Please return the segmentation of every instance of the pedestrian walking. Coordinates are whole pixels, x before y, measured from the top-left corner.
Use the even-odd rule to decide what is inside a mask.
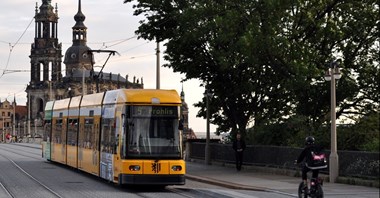
[[[236,167],[237,171],[240,171],[243,163],[243,153],[246,147],[245,141],[241,138],[241,134],[239,133],[237,133],[236,138],[233,142],[233,148],[235,152],[236,162]]]

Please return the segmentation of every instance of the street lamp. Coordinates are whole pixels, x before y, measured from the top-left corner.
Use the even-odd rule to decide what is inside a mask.
[[[339,163],[337,151],[337,142],[336,121],[336,89],[335,80],[337,80],[341,78],[341,74],[339,66],[339,63],[336,61],[334,61],[329,64],[329,68],[326,70],[325,79],[327,81],[331,81],[331,151],[329,161],[330,162],[329,167],[330,182],[335,183],[337,178],[339,174]]]
[[[210,127],[209,110],[209,97],[213,96],[212,95],[209,91],[207,86],[204,95],[205,99],[206,98],[206,132],[206,137],[205,154],[205,163],[206,165],[210,165],[211,164],[210,161]]]

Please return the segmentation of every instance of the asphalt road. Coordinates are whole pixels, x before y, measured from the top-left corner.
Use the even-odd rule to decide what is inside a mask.
[[[25,197],[29,198],[72,197],[94,198],[107,197],[125,197],[132,198],[136,197],[153,198],[166,198],[170,197],[174,198],[209,197],[228,198],[232,197],[237,198],[253,198],[257,197],[270,198],[296,197],[293,195],[272,192],[267,192],[247,190],[238,190],[191,180],[186,180],[186,185],[180,186],[171,186],[164,188],[154,188],[149,186],[137,187],[120,187],[88,174],[54,163],[48,162],[41,158],[41,149],[34,147],[27,147],[17,144],[0,144],[0,198],[6,198],[13,197],[20,198]]]

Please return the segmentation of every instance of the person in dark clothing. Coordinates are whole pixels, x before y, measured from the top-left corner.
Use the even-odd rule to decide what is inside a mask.
[[[312,170],[312,178],[318,178],[319,170],[327,167],[327,165],[325,164],[316,164],[312,161],[316,155],[316,154],[321,153],[322,149],[320,146],[315,145],[315,138],[311,136],[307,136],[305,140],[305,147],[301,153],[300,154],[296,162],[298,164],[305,160],[305,164],[303,165],[302,172],[302,179],[305,185],[307,184],[307,173]]]
[[[240,171],[243,163],[243,151],[245,150],[246,146],[245,141],[241,138],[241,134],[239,133],[237,133],[236,138],[233,143],[233,150],[235,151],[236,163],[236,167],[237,171]]]

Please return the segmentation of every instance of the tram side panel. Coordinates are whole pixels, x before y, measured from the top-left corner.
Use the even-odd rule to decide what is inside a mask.
[[[100,123],[101,109],[100,104],[99,106],[85,107],[81,107],[80,118],[80,126],[78,144],[78,168],[86,172],[99,176],[99,139]]]
[[[122,104],[116,104],[115,108],[114,129],[113,134],[114,132],[114,139],[112,140],[113,156],[114,167],[113,168],[113,182],[118,183],[120,182],[119,178],[121,174],[122,176],[123,170],[123,161],[121,157],[121,147],[123,144],[122,140],[124,139],[124,135],[126,135],[122,132],[125,130],[124,125],[126,108],[125,104],[121,103]]]
[[[50,140],[51,142],[52,128],[52,117],[54,101],[50,101],[46,103],[45,108],[44,127],[44,140],[42,144],[43,158],[47,160],[51,160],[51,145]]]
[[[114,157],[116,142],[116,133],[115,126],[116,128],[115,111],[116,105],[110,104],[112,105],[104,105],[102,110],[101,131],[101,136],[100,143],[101,141],[100,150],[100,177],[109,181],[114,182]]]
[[[52,151],[51,157],[53,162],[54,161],[59,162],[59,163],[66,164],[66,136],[67,120],[67,116],[61,117],[53,118],[53,130],[51,147]]]
[[[100,145],[100,134],[101,112],[101,107],[103,99],[105,93],[95,93],[97,94],[87,95],[83,96],[80,107],[80,124],[78,140],[78,168],[86,172],[99,176],[100,162],[100,151],[99,153]]]
[[[57,101],[56,100],[53,110],[52,128],[51,151],[51,160],[57,162],[64,164],[66,164],[66,146],[67,128],[68,110],[68,106],[70,102],[70,99],[66,99]]]
[[[78,167],[78,141],[79,121],[79,116],[80,110],[79,108],[82,97],[83,96],[72,97],[69,107],[68,114],[67,136],[67,144],[66,148],[67,148],[66,152],[67,156],[66,155],[67,161],[67,165],[76,168]]]

